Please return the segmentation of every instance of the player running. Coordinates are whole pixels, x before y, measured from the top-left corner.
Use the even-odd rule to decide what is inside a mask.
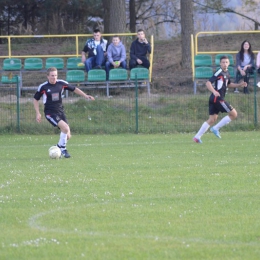
[[[193,141],[197,143],[202,143],[201,137],[209,128],[211,126],[215,123],[218,117],[219,112],[224,113],[228,113],[228,115],[221,119],[219,123],[214,126],[210,128],[210,131],[215,134],[216,137],[221,138],[219,131],[220,128],[226,125],[237,117],[237,112],[229,103],[224,100],[227,87],[235,88],[240,87],[246,87],[248,83],[244,82],[238,83],[234,83],[230,82],[230,75],[228,71],[228,67],[230,63],[227,56],[222,56],[220,59],[220,68],[215,73],[206,83],[206,85],[211,94],[209,98],[209,119],[203,123],[201,127],[195,136],[194,135]]]

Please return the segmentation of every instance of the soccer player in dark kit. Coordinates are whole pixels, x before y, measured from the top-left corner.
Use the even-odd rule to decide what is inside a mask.
[[[209,128],[211,126],[215,123],[218,117],[219,112],[224,113],[228,113],[228,115],[222,118],[219,123],[214,126],[210,128],[210,131],[215,134],[216,137],[221,138],[219,131],[219,129],[229,123],[237,117],[237,112],[229,103],[224,100],[226,92],[227,87],[235,88],[240,87],[246,87],[247,83],[243,81],[243,82],[235,84],[230,81],[230,76],[228,71],[228,67],[230,63],[227,56],[222,56],[220,59],[220,67],[214,74],[206,83],[207,88],[211,93],[209,100],[209,116],[208,120],[204,122],[199,130],[195,136],[194,135],[193,141],[197,143],[202,143],[201,137]]]
[[[44,113],[47,120],[54,126],[59,128],[61,132],[59,141],[57,145],[61,150],[62,155],[66,158],[70,158],[70,154],[68,152],[66,148],[67,140],[69,140],[71,136],[70,128],[67,122],[62,103],[62,95],[65,90],[71,91],[89,100],[94,100],[94,97],[86,94],[78,88],[70,85],[69,83],[63,80],[57,78],[58,74],[56,67],[52,67],[47,70],[47,81],[39,85],[37,92],[35,93],[33,102],[36,113],[36,120],[39,124],[41,121],[41,114],[39,108],[39,100],[43,97],[44,109]]]

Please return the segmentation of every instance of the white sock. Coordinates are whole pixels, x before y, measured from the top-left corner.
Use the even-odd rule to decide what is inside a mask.
[[[214,126],[214,129],[218,130],[222,127],[226,125],[232,121],[228,115],[226,116],[223,118],[222,118],[220,122]]]
[[[195,136],[195,138],[200,139],[203,134],[207,131],[210,126],[207,122],[204,122],[199,130]]]
[[[67,134],[66,134],[62,132],[60,134],[60,138],[58,144],[61,148],[62,149],[66,149],[67,139]]]

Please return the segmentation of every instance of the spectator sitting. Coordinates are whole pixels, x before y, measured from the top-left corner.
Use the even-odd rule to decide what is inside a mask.
[[[97,69],[101,69],[101,66],[105,65],[105,60],[107,45],[107,40],[103,39],[102,37],[99,29],[95,29],[93,33],[93,38],[86,41],[85,45],[82,51],[82,63],[84,63],[87,72],[93,68]],[[88,57],[86,60],[86,54],[88,51]]]
[[[260,52],[258,52],[256,62],[257,72],[260,73]]]
[[[127,69],[126,58],[126,52],[124,44],[121,42],[119,36],[115,35],[112,39],[112,43],[108,46],[107,53],[107,61],[105,65],[106,69],[107,79],[109,78],[109,71],[112,67],[117,68],[121,66],[122,68]]]
[[[242,77],[245,83],[246,81],[247,83],[247,87],[244,87],[244,92],[245,94],[249,94],[248,90],[249,80],[250,74],[253,74],[254,66],[254,54],[252,50],[251,45],[247,40],[246,40],[242,42],[240,51],[237,53],[236,58],[236,65],[237,69],[236,78],[236,84]],[[234,91],[237,92],[237,90]]]
[[[132,42],[130,49],[130,56],[129,67],[130,69],[134,68],[138,65],[141,65],[146,68],[149,69],[150,65],[150,63],[146,55],[151,53],[151,46],[150,44],[145,37],[145,34],[143,30],[141,29],[139,29],[137,33],[137,38],[136,40]]]

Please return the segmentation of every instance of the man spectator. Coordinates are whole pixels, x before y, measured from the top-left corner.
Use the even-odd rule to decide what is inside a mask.
[[[124,44],[121,41],[119,36],[115,35],[112,39],[112,43],[108,46],[107,53],[107,61],[105,67],[106,67],[107,79],[109,78],[109,72],[111,68],[117,68],[121,67],[125,69],[127,69],[126,56],[126,52]]]
[[[93,68],[97,69],[101,69],[101,66],[105,65],[105,61],[107,45],[107,40],[103,39],[101,33],[99,29],[95,29],[93,33],[93,38],[86,41],[85,45],[82,51],[82,63],[84,63],[87,72]],[[86,53],[88,53],[88,58],[86,58]]]
[[[149,69],[150,65],[150,63],[148,59],[147,60],[147,56],[148,52],[150,55],[151,51],[151,46],[150,44],[145,37],[145,34],[142,28],[137,31],[137,38],[136,40],[132,42],[130,49],[130,55],[129,68],[131,69],[137,66],[137,65],[141,65],[146,68]]]

